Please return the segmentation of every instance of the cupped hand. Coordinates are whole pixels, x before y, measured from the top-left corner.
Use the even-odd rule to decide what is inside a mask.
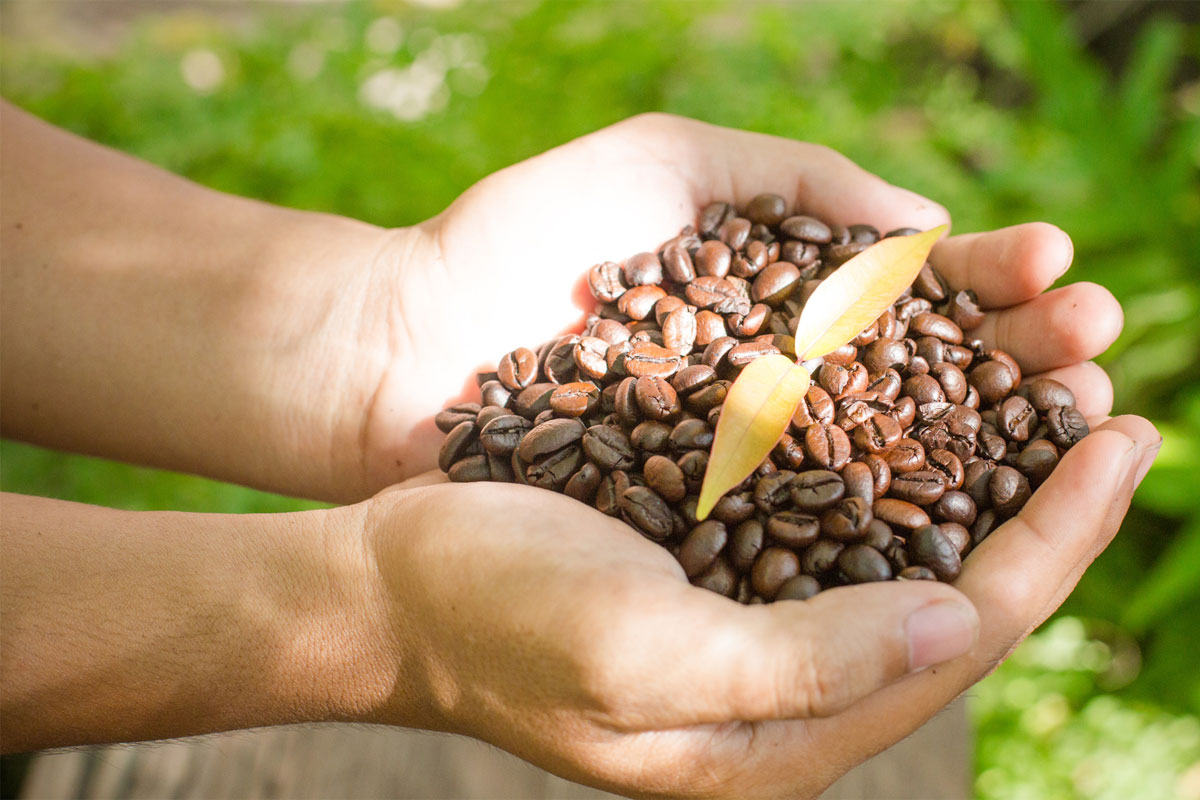
[[[992,669],[1063,601],[1086,567],[1114,534],[1160,442],[1152,426],[1135,416],[1111,419],[1070,451],[1018,516],[1001,526],[968,557],[955,586],[923,581],[878,583],[836,588],[806,600],[747,607],[689,584],[672,556],[624,524],[562,495],[511,484],[441,484],[386,492],[373,500],[365,548],[376,566],[387,625],[377,638],[389,643],[393,691],[367,718],[371,721],[411,725],[472,735],[573,780],[634,796],[693,797],[814,797],[856,764],[903,738]]]
[[[362,321],[371,338],[386,340],[387,355],[362,392],[368,409],[353,446],[362,448],[365,494],[433,467],[442,435],[432,424],[433,415],[450,402],[479,398],[472,376],[518,346],[534,347],[567,330],[578,330],[593,302],[581,279],[590,265],[655,248],[694,220],[698,209],[717,199],[742,205],[761,192],[778,193],[800,211],[840,224],[869,223],[884,231],[906,226],[925,229],[950,221],[945,208],[882,180],[825,147],[658,114],[634,117],[491,175],[468,190],[443,213],[416,228],[396,231],[378,261],[376,307],[366,309]],[[954,288],[973,288],[989,315],[975,335],[1015,356],[1028,374],[1047,372],[1073,387],[1085,415],[1104,415],[1110,411],[1112,389],[1105,374],[1089,360],[1107,348],[1121,330],[1121,308],[1104,288],[1084,282],[1041,295],[1071,264],[1070,239],[1055,227],[1037,222],[992,232],[951,237],[938,244],[931,259]]]

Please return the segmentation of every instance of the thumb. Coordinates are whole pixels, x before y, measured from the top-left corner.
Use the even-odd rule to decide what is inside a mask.
[[[966,597],[950,586],[930,581],[868,583],[824,592],[805,602],[789,601],[744,608],[716,595],[702,600],[710,605],[703,627],[676,625],[660,633],[657,664],[648,665],[642,676],[653,676],[650,698],[671,696],[670,687],[692,686],[686,706],[656,709],[674,718],[656,720],[656,726],[816,717],[832,715],[910,672],[960,656],[972,649],[978,636],[979,615]],[[688,615],[697,620],[694,607]]]

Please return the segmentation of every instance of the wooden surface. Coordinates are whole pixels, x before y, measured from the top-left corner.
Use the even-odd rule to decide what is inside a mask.
[[[53,800],[70,798],[148,800],[172,798],[296,798],[405,798],[571,800],[616,797],[551,775],[497,749],[466,738],[383,727],[322,725],[286,727],[136,745],[112,746],[75,751],[38,754],[31,765],[20,797]],[[970,733],[961,699],[909,738],[848,774],[823,796],[828,800],[844,798],[950,800],[969,797]]]

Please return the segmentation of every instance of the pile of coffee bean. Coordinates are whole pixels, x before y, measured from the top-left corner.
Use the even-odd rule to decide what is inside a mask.
[[[693,583],[746,603],[808,598],[826,587],[896,578],[954,580],[965,555],[1022,506],[1088,428],[1068,387],[1045,377],[1022,384],[1022,369],[1011,356],[966,335],[984,320],[974,292],[951,287],[929,263],[892,307],[847,345],[809,364],[814,380],[780,442],[752,475],[718,502],[707,521],[696,520],[696,506],[722,405],[732,381],[753,359],[778,352],[795,359],[793,336],[801,309],[823,278],[882,237],[873,226],[833,226],[811,216],[790,214],[783,197],[763,193],[739,211],[723,201],[704,207],[697,221],[657,250],[591,267],[586,280],[598,304],[582,332],[503,355],[495,371],[478,374],[482,403],[458,404],[438,414],[435,422],[447,435],[438,463],[453,481],[514,481],[564,493],[626,522],[673,553]],[[884,237],[918,232],[899,228]]]

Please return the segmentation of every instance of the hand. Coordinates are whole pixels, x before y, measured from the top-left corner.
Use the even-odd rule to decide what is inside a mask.
[[[392,691],[361,719],[457,732],[483,739],[569,779],[634,796],[705,797],[814,797],[850,768],[904,737],[992,669],[1066,597],[1084,569],[1116,532],[1137,483],[1151,464],[1159,440],[1150,424],[1132,416],[1108,421],[1071,451],[1018,517],[1003,525],[969,556],[955,586],[922,581],[867,584],[825,591],[809,601],[746,607],[689,584],[671,555],[624,524],[561,495],[510,484],[457,484],[387,492],[372,501],[365,547],[377,569],[384,626],[369,639],[389,642]]]
[[[372,398],[362,426],[349,426],[357,438],[343,447],[362,448],[363,486],[372,491],[433,467],[442,436],[432,424],[432,416],[452,400],[479,399],[472,375],[517,346],[534,347],[560,333],[578,329],[593,302],[582,279],[587,267],[656,247],[694,219],[697,209],[716,199],[743,204],[760,192],[777,192],[800,209],[841,224],[867,222],[885,231],[906,225],[925,229],[950,221],[946,211],[935,203],[882,181],[828,148],[661,115],[644,115],[622,122],[499,172],[476,184],[440,215],[413,229],[397,231],[378,261],[380,291],[374,294],[384,306],[362,317],[378,321],[368,340],[387,342],[369,349],[390,354],[377,360],[357,396]],[[1084,283],[1037,296],[1071,264],[1070,239],[1053,226],[1037,223],[990,233],[953,237],[939,244],[932,259],[956,288],[975,288],[984,307],[994,311],[976,335],[1013,354],[1030,374],[1049,370],[1076,390],[1084,414],[1105,414],[1111,403],[1111,387],[1100,368],[1085,361],[1106,349],[1120,331],[1121,309],[1106,289]]]

